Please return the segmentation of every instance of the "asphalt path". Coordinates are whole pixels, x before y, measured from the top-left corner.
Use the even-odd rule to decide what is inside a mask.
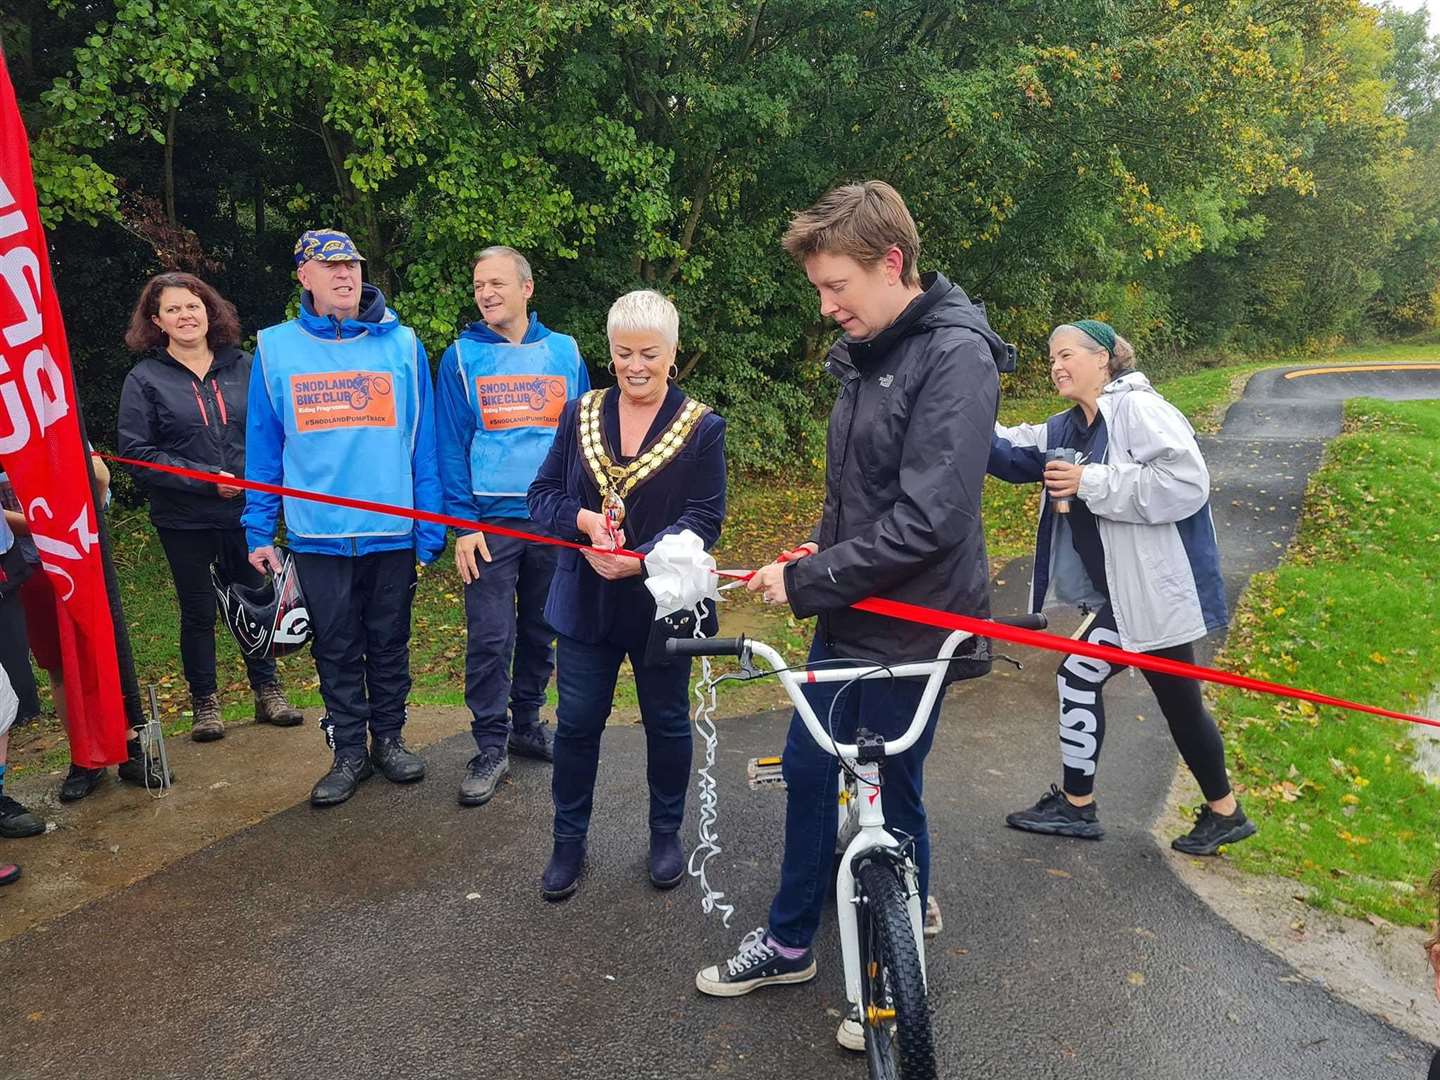
[[[763,922],[777,872],[783,794],[745,788],[744,761],[781,748],[787,717],[770,713],[721,723],[720,855],[710,873],[739,908],[730,928],[701,913],[694,883],[660,895],[645,881],[644,741],[638,727],[609,731],[604,745],[588,874],[578,895],[561,906],[542,903],[537,886],[549,845],[548,769],[523,761],[492,804],[474,811],[455,806],[454,789],[470,751],[466,733],[429,748],[427,781],[401,789],[376,778],[345,806],[319,813],[301,804],[172,865],[140,883],[0,945],[0,1077],[318,1077],[862,1077],[864,1064],[832,1041],[844,993],[833,920],[817,940],[821,974],[812,983],[720,1002],[693,990],[693,971],[730,953],[744,932]],[[1107,835],[1101,843],[1047,839],[1005,829],[1003,814],[1034,800],[1057,775],[1053,657],[1024,650],[1025,671],[1006,669],[950,692],[927,772],[937,894],[947,923],[928,958],[943,1076],[981,1078],[1410,1078],[1424,1075],[1430,1049],[1330,995],[1221,921],[1177,880],[1148,830],[1163,806],[1176,758],[1163,721],[1140,678],[1121,674],[1107,691],[1108,733],[1097,791]],[[1255,378],[1220,434],[1202,442],[1214,477],[1213,504],[1232,601],[1251,573],[1276,563],[1294,528],[1306,479],[1339,422],[1339,399],[1354,394],[1440,398],[1440,371]],[[1017,563],[998,576],[996,611],[1022,609],[1028,568]]]

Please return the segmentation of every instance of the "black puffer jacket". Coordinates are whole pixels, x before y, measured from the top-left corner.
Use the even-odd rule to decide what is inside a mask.
[[[829,369],[842,383],[828,426],[824,514],[814,537],[819,553],[786,565],[786,589],[796,615],[820,615],[819,633],[837,654],[892,662],[934,657],[948,632],[848,608],[856,600],[875,595],[966,615],[989,616],[989,574],[979,505],[998,405],[998,365],[1005,356],[1005,344],[989,327],[984,312],[940,274],[926,274],[922,280],[924,290],[890,327],[867,341],[840,340],[830,352]],[[956,654],[980,657],[951,665],[951,678],[973,677],[989,671],[988,648],[971,640]]]
[[[118,448],[121,456],[206,471],[224,470],[242,478],[245,474],[246,415],[251,355],[232,345],[216,349],[211,369],[202,381],[161,347],[148,352],[127,375],[122,391],[118,419]],[[149,495],[151,521],[158,527],[183,529],[238,528],[245,503],[244,494],[228,499],[221,498],[214,484],[138,468],[132,471]]]

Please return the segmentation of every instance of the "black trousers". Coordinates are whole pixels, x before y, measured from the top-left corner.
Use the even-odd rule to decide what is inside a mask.
[[[1093,794],[1095,772],[1105,732],[1103,689],[1108,680],[1124,669],[1100,660],[1072,654],[1058,667],[1057,682],[1060,705],[1059,724],[1064,791],[1081,796]],[[1230,793],[1222,738],[1214,719],[1205,708],[1199,683],[1188,678],[1141,670],[1167,722],[1176,746],[1208,801],[1216,801]],[[1107,602],[1096,612],[1081,636],[1086,643],[1121,646],[1111,605]],[[1196,661],[1193,643],[1148,651],[1150,655],[1192,664]]]
[[[17,588],[0,601],[0,666],[3,666],[17,695],[19,705],[16,723],[24,723],[39,715],[41,710],[36,684],[31,664],[24,612]]]
[[[180,612],[180,644],[182,664],[192,695],[198,697],[212,695],[217,691],[215,630],[218,605],[211,583],[210,566],[215,562],[230,579],[251,586],[259,586],[264,578],[248,564],[244,529],[184,529],[156,528],[171,568]],[[274,660],[244,658],[251,688],[258,688],[276,680],[276,670]]]
[[[328,741],[335,751],[365,749],[367,728],[377,739],[399,735],[406,718],[406,704],[411,686],[409,654],[412,603],[416,581],[415,551],[410,548],[355,556],[334,556],[294,552],[314,636],[311,649],[327,714],[320,720]]]

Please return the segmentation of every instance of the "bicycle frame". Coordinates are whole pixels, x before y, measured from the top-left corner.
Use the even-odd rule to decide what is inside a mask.
[[[896,756],[911,748],[923,733],[925,722],[942,691],[949,662],[959,644],[972,635],[956,630],[945,640],[935,660],[886,667],[870,664],[832,666],[799,672],[786,670],[784,659],[770,646],[750,639],[746,644],[750,652],[766,661],[781,682],[812,737],[821,748],[847,763],[859,778],[857,819],[860,828],[841,858],[836,884],[837,907],[848,1000],[857,1007],[862,1001],[858,923],[854,863],[866,851],[883,851],[897,860],[903,845],[885,828],[879,761],[862,761],[858,744],[833,742],[803,693],[803,685],[826,682],[849,682],[859,678],[927,678],[926,686],[909,727],[899,739],[884,741],[885,756]],[[916,867],[911,859],[903,862],[910,920],[921,967],[924,973],[923,900],[919,895]]]

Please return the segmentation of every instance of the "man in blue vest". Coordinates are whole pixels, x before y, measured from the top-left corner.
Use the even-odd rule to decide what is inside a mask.
[[[534,288],[530,263],[515,249],[496,245],[480,252],[472,266],[474,298],[483,320],[471,324],[445,353],[438,372],[437,444],[446,513],[529,532],[544,532],[529,517],[525,495],[555,436],[565,403],[590,389],[588,373],[574,338],[549,331],[526,307]],[[553,546],[463,530],[456,543],[456,564],[464,583],[467,626],[466,693],[477,751],[468,764],[458,795],[461,805],[478,806],[488,801],[509,769],[509,753],[553,761],[552,732],[538,717],[552,670],[554,633],[542,616],[557,558]]]
[[[246,469],[247,479],[438,513],[442,496],[435,460],[431,374],[424,348],[412,328],[401,325],[378,288],[362,282],[361,255],[346,233],[314,229],[302,235],[294,250],[302,292],[299,316],[259,332],[249,388]],[[415,782],[424,776],[424,762],[406,748],[402,734],[410,685],[409,640],[417,561],[427,565],[444,549],[444,528],[406,518],[287,496],[283,499],[287,537],[301,578],[314,635],[312,649],[326,713],[321,723],[334,754],[333,766],[311,791],[312,806],[343,803],[377,767],[393,783]],[[280,497],[251,491],[243,518],[252,565],[262,572],[281,568],[274,540]]]

